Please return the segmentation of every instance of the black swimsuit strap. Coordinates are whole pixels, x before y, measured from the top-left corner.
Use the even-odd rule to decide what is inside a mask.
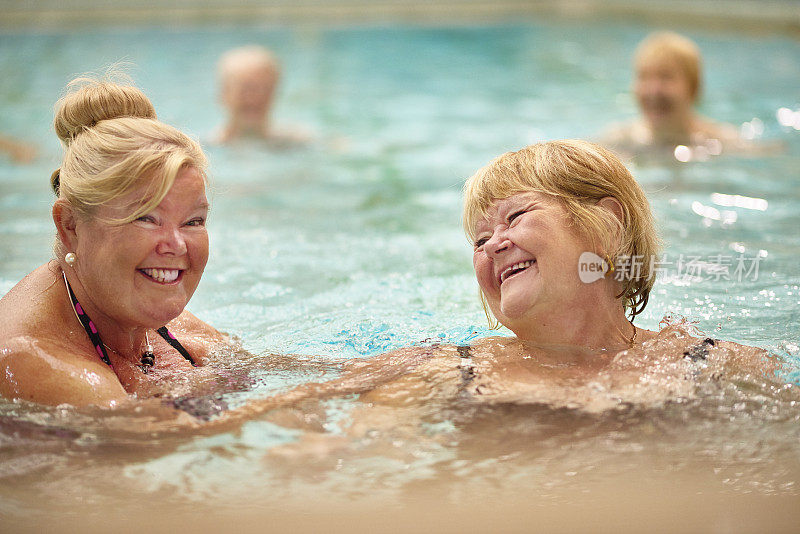
[[[73,308],[80,322],[102,361],[111,367],[112,365],[107,353],[103,342],[99,335],[97,328],[81,306],[74,294],[70,285],[65,276],[64,279]]]
[[[459,357],[463,360],[459,366],[461,377],[461,382],[459,389],[462,393],[466,393],[466,387],[473,382],[476,376],[474,365],[472,364],[471,347],[467,345],[456,346]]]
[[[192,357],[187,350],[169,331],[165,325],[155,331],[174,348],[187,360],[194,366],[197,365]]]
[[[73,308],[80,322],[95,348],[98,354],[106,365],[112,366],[105,347],[96,327],[76,298],[68,281],[64,275],[64,278],[68,293],[71,300]],[[194,366],[196,366],[194,359],[178,340],[164,326],[156,330],[156,332]]]
[[[706,360],[709,353],[709,347],[714,347],[719,340],[717,340],[710,338],[705,338],[703,341],[683,352],[683,356],[689,358],[694,362]]]

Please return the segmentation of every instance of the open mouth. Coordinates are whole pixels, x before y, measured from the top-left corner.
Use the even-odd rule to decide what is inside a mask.
[[[160,284],[171,284],[177,282],[181,277],[184,271],[179,269],[168,269],[146,268],[144,269],[139,269],[138,271],[151,280]]]
[[[536,263],[536,260],[526,260],[528,261],[519,262],[505,269],[500,275],[500,285],[504,282],[509,278],[518,274],[529,268],[532,265]]]

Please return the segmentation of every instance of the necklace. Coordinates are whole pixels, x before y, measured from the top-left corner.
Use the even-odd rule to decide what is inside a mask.
[[[85,312],[75,296],[67,279],[65,272],[61,271],[64,280],[67,293],[71,303],[74,314],[86,332],[101,359],[108,365],[113,368],[106,349],[110,350],[121,357],[123,356],[118,352],[104,343],[100,337],[97,329],[93,322]],[[146,375],[155,363],[155,356],[153,352],[153,348],[149,341],[149,337],[147,331],[145,331],[146,345],[141,357],[139,366]]]
[[[142,353],[139,366],[146,375],[153,366],[155,363],[155,357],[153,352],[153,348],[149,341],[149,337],[147,332],[145,332],[146,344],[145,349]],[[122,355],[114,349],[103,343],[103,347],[113,352],[122,358]]]

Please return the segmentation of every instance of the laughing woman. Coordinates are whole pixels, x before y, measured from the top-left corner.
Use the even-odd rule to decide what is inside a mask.
[[[106,81],[78,79],[69,86],[73,88],[56,106],[55,131],[65,148],[62,166],[52,174],[51,185],[56,197],[51,213],[56,229],[55,258],[30,273],[0,300],[0,394],[7,398],[17,398],[48,404],[101,405],[112,406],[134,394],[147,395],[154,385],[177,380],[177,376],[198,373],[210,351],[227,338],[185,310],[201,278],[209,255],[209,240],[205,225],[209,207],[206,195],[206,159],[198,143],[176,129],[158,121],[152,104],[139,89]]]
[[[578,140],[545,142],[499,156],[465,182],[463,226],[473,245],[473,266],[487,315],[509,329],[514,335],[482,338],[467,346],[439,346],[410,348],[356,363],[336,381],[303,386],[264,402],[261,410],[303,399],[355,393],[374,411],[377,406],[410,408],[415,415],[435,413],[434,406],[459,406],[439,413],[469,413],[465,406],[534,404],[596,412],[632,405],[650,407],[676,400],[694,398],[703,385],[723,383],[719,379],[769,382],[778,366],[764,350],[698,336],[681,324],[668,325],[657,332],[637,327],[633,321],[646,307],[655,279],[654,267],[659,245],[648,200],[631,174],[615,155],[598,145]],[[396,413],[385,420],[396,422]]]

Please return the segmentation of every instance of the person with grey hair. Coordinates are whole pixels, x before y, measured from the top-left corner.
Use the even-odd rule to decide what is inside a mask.
[[[286,147],[308,142],[310,138],[307,133],[297,130],[277,130],[270,121],[276,91],[281,75],[280,65],[274,54],[262,46],[250,45],[229,50],[221,57],[218,68],[220,100],[227,114],[226,121],[216,136],[216,142],[224,144],[243,139],[253,139],[266,141],[277,147]]]

